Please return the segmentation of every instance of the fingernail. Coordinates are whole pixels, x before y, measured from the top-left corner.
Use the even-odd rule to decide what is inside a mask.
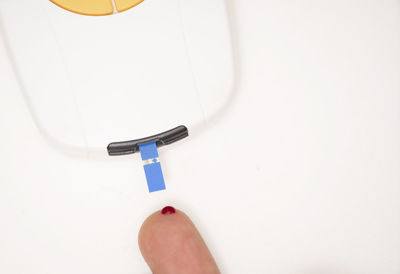
[[[174,214],[176,212],[175,208],[170,206],[167,206],[163,208],[161,212],[163,215],[168,214]]]

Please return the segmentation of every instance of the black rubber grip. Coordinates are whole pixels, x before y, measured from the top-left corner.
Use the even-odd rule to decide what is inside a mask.
[[[135,140],[110,143],[107,147],[108,153],[110,156],[114,156],[130,154],[134,153],[139,151],[139,145],[155,142],[158,148],[159,147],[170,144],[180,140],[188,136],[188,129],[182,125],[175,128],[165,132],[155,135]]]

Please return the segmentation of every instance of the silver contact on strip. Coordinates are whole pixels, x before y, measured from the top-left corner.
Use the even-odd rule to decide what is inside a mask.
[[[159,157],[154,158],[148,159],[142,161],[142,162],[144,166],[146,165],[153,164],[161,162],[160,161]]]

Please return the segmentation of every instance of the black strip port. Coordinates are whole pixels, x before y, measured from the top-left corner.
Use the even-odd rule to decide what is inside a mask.
[[[144,138],[135,140],[110,143],[107,147],[108,153],[110,156],[114,156],[130,154],[134,153],[139,151],[139,145],[141,145],[149,143],[156,142],[157,147],[159,147],[173,143],[182,139],[188,136],[188,129],[182,125],[175,128],[165,132],[159,134]]]

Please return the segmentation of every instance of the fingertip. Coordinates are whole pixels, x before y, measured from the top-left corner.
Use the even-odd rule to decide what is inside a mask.
[[[212,256],[202,238],[192,222],[186,214],[169,206],[150,215],[144,222],[139,233],[139,246],[145,260],[151,269],[156,274],[161,274],[172,273],[176,274],[183,273],[207,273],[212,274],[219,273],[218,269]]]

